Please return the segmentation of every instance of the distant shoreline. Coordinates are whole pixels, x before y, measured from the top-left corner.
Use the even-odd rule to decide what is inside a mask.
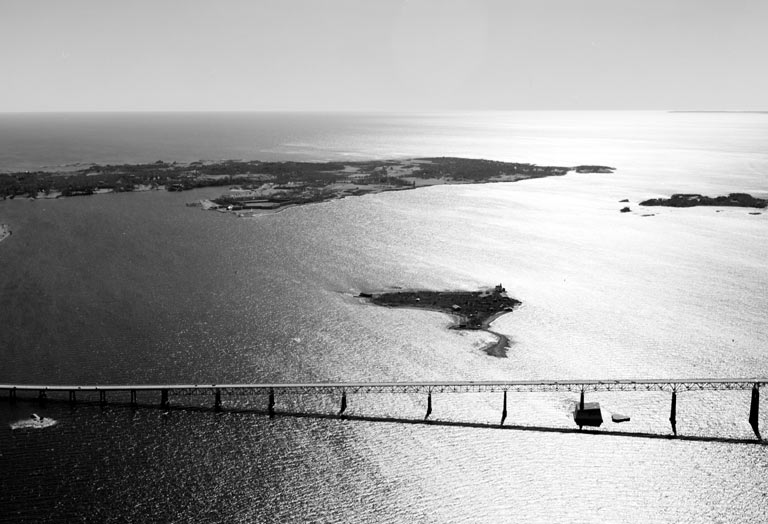
[[[671,110],[667,113],[692,113],[715,114],[720,114],[718,113],[727,114],[768,114],[768,110],[764,111],[765,110]]]
[[[470,184],[514,181],[552,176],[562,176],[574,171],[578,173],[613,173],[615,168],[597,165],[582,165],[571,167],[553,166],[451,157],[435,157],[392,160],[341,162],[297,162],[293,161],[271,162],[251,161],[193,162],[188,164],[161,162],[147,164],[100,165],[92,164],[57,172],[40,171],[30,172],[0,173],[0,195],[1,199],[27,198],[31,199],[88,196],[96,194],[154,190],[181,191],[206,187],[228,187],[228,192],[215,199],[189,204],[194,206],[232,212],[242,217],[281,209],[290,206],[314,203],[379,192],[405,190],[441,184]]]

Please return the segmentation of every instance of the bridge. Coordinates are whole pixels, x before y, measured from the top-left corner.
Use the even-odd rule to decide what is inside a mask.
[[[670,423],[676,436],[676,401],[678,392],[703,391],[751,390],[749,422],[758,439],[762,440],[759,431],[759,390],[761,385],[768,384],[768,378],[704,378],[700,379],[634,379],[612,380],[473,381],[421,382],[368,382],[241,384],[109,385],[36,385],[0,384],[0,391],[6,391],[8,399],[12,402],[20,396],[36,395],[38,400],[45,401],[49,395],[67,394],[69,402],[75,403],[79,395],[98,394],[101,405],[108,403],[108,395],[113,398],[129,396],[131,406],[138,406],[138,393],[159,395],[159,406],[169,408],[171,397],[212,396],[214,410],[222,410],[222,398],[262,395],[267,396],[267,410],[271,418],[275,415],[275,400],[278,395],[335,395],[340,397],[339,416],[343,416],[347,406],[347,395],[360,394],[427,394],[427,408],[425,420],[432,414],[432,393],[488,393],[499,392],[503,393],[502,426],[507,416],[507,394],[511,392],[551,392],[566,391],[580,394],[579,406],[582,411],[585,406],[585,394],[591,392],[622,391],[659,391],[671,393]]]

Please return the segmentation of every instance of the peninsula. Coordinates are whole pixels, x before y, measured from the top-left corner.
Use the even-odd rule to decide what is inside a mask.
[[[638,204],[644,206],[688,207],[700,206],[737,207],[765,208],[768,204],[768,200],[757,198],[745,193],[732,193],[727,196],[710,197],[697,194],[674,194],[668,199],[659,198],[646,200]]]
[[[169,163],[161,161],[145,164],[99,165],[77,165],[57,170],[28,172],[0,173],[0,198],[52,198],[91,195],[101,193],[155,190],[182,191],[201,187],[222,186],[230,189],[218,198],[194,203],[208,209],[229,211],[243,216],[290,206],[324,201],[376,192],[411,189],[440,184],[468,184],[513,181],[551,176],[562,176],[572,171],[579,173],[612,173],[614,168],[596,165],[581,165],[573,167],[539,166],[534,164],[448,157],[348,162],[272,162],[231,160],[216,162]]]
[[[503,286],[500,284],[495,287],[478,291],[441,291],[407,290],[379,293],[360,293],[359,297],[367,299],[372,303],[380,306],[395,307],[417,308],[437,311],[449,314],[455,319],[451,329],[472,330],[482,330],[490,333],[497,337],[497,342],[483,349],[487,354],[497,357],[506,357],[509,343],[508,338],[489,329],[490,323],[500,316],[515,309],[521,302],[508,296]]]

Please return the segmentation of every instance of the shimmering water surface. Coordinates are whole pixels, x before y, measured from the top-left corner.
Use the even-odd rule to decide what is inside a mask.
[[[10,224],[14,235],[0,244],[0,383],[183,383],[701,377],[767,376],[768,244],[765,239],[768,216],[740,208],[642,209],[639,200],[679,192],[768,194],[768,115],[567,112],[422,115],[0,115],[0,169],[28,169],[79,162],[117,162],[213,158],[348,159],[450,155],[561,165],[588,163],[616,166],[615,174],[579,174],[507,184],[445,186],[351,198],[245,220],[184,206],[186,202],[220,193],[221,189],[110,195],[42,201],[0,200],[0,222]],[[278,410],[292,414],[267,419],[264,398],[225,402],[226,411],[132,409],[120,405],[0,403],[0,518],[13,521],[442,522],[763,522],[768,508],[768,457],[765,445],[749,444],[748,392],[682,393],[678,396],[678,432],[692,440],[656,438],[670,434],[668,393],[603,393],[591,395],[606,411],[630,414],[633,421],[600,429],[627,435],[574,433],[570,411],[574,393],[512,394],[506,429],[499,429],[501,394],[434,394],[432,419],[466,425],[413,424],[424,416],[425,398],[361,394],[349,398],[350,421],[323,417],[338,410],[338,398],[278,398]],[[472,289],[501,282],[524,305],[493,324],[513,342],[507,360],[482,353],[488,335],[447,330],[449,319],[438,313],[379,308],[362,303],[354,293],[397,286],[437,289]],[[58,420],[54,427],[9,429],[33,412]]]

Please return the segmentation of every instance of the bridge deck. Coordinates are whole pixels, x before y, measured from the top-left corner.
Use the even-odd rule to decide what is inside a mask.
[[[466,381],[422,382],[369,382],[238,384],[154,384],[96,385],[0,384],[0,391],[56,391],[69,392],[73,391],[94,392],[127,391],[166,391],[183,394],[212,394],[217,391],[231,395],[243,395],[273,392],[294,394],[349,393],[413,393],[484,392],[507,391],[513,392],[582,391],[672,391],[677,392],[697,390],[743,390],[768,383],[768,378],[689,378],[685,379],[632,379],[610,380],[552,380],[530,381]]]

